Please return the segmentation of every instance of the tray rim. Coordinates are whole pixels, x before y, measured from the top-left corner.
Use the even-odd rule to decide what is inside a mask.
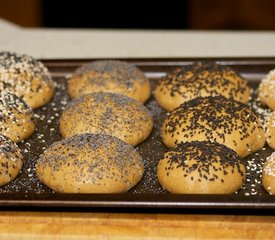
[[[188,209],[211,209],[215,208],[230,209],[275,209],[275,196],[259,196],[247,197],[246,201],[242,201],[238,199],[238,195],[232,194],[234,195],[198,195],[192,194],[188,195],[174,194],[136,194],[130,193],[112,194],[64,194],[56,193],[32,194],[28,195],[24,194],[13,193],[11,194],[6,194],[4,199],[0,199],[0,206],[29,207],[43,207],[66,208],[76,207],[79,208],[127,208],[131,209],[136,208],[145,208],[156,209],[165,208]],[[71,197],[74,198],[77,195],[77,199],[67,199]]]
[[[158,65],[163,65],[164,63],[171,62],[176,63],[183,62],[206,61],[228,62],[227,63],[227,64],[234,63],[240,63],[242,62],[244,64],[248,62],[251,64],[268,64],[270,65],[273,61],[275,65],[275,54],[274,56],[262,57],[253,56],[243,57],[176,57],[170,58],[166,57],[162,58],[155,58],[151,57],[145,58],[134,58],[130,57],[116,58],[107,58],[109,57],[101,58],[52,58],[54,59],[46,58],[38,58],[38,60],[43,62],[47,64],[47,65],[52,64],[60,64],[57,66],[61,66],[60,63],[63,62],[67,62],[64,64],[71,63],[79,64],[82,62],[86,62],[100,60],[119,60],[133,62],[137,62],[137,64],[143,64],[147,62],[149,67],[150,66],[155,65],[156,62],[160,64],[156,64]]]

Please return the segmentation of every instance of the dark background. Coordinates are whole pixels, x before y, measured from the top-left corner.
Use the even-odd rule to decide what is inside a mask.
[[[126,0],[124,4],[116,1],[101,1],[96,4],[91,4],[92,1],[79,0],[77,5],[74,1],[68,1],[66,4],[66,9],[64,13],[64,4],[58,1],[45,1],[42,2],[43,15],[42,15],[43,25],[49,27],[64,27],[97,28],[119,28],[158,29],[182,29],[187,28],[187,18],[186,14],[187,10],[187,1],[182,1],[181,7],[171,6],[167,6],[167,4],[159,3],[156,10],[155,6],[151,6],[147,4],[141,4],[137,1],[128,1],[130,4],[126,4]]]
[[[271,0],[184,0],[176,2],[174,1],[150,1],[145,2],[139,1],[107,1],[79,0],[75,1],[71,0],[64,1],[58,0],[0,0],[0,17],[4,18],[22,26],[31,27],[42,27],[83,28],[106,28],[129,29],[207,29],[244,30],[275,30],[275,1]]]

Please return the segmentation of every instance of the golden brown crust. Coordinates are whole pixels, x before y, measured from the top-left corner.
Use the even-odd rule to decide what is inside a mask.
[[[268,106],[270,109],[275,110],[275,70],[272,70],[263,78],[259,86],[259,99],[262,104]]]
[[[57,192],[72,193],[115,193],[124,192],[128,190],[138,183],[142,177],[144,172],[144,165],[142,159],[133,147],[114,137],[100,134],[81,134],[55,143],[46,150],[41,156],[36,165],[36,174],[39,180],[50,188]]]
[[[54,85],[48,70],[42,63],[27,55],[21,55],[11,52],[0,52],[0,91],[7,91],[12,92],[19,96],[23,97],[27,104],[33,109],[38,108],[44,105],[51,100],[54,94]]]
[[[155,97],[160,106],[169,111],[171,111],[183,103],[198,97],[218,96],[222,95],[225,97],[230,98],[247,104],[250,94],[250,89],[246,80],[233,70],[229,68],[218,65],[213,62],[197,62],[192,65],[185,66],[181,68],[176,69],[166,77],[161,79],[155,89]]]
[[[100,61],[95,61],[91,63],[83,65],[77,69],[68,82],[68,92],[71,98],[74,99],[80,96],[91,93],[98,92],[110,92],[119,93],[127,96],[143,103],[147,101],[151,94],[150,83],[141,70],[134,65],[123,61],[107,60],[102,60]]]
[[[266,128],[265,126],[266,132],[266,139],[267,143],[271,148],[275,149],[275,112],[272,112],[267,119],[266,124]]]
[[[20,150],[17,145],[13,142],[7,137],[3,135],[0,135],[0,186],[1,186],[10,182],[16,178],[21,170],[23,165],[23,157]]]
[[[15,95],[15,94],[7,92],[2,92],[0,95],[0,133],[6,136],[15,142],[19,142],[29,137],[35,130],[35,125],[33,117],[33,112],[31,108],[20,98]]]
[[[245,157],[250,154],[261,149],[265,143],[265,133],[260,121],[256,114],[246,105],[236,101],[230,100],[221,96],[213,97],[198,98],[185,103],[171,112],[169,116],[166,119],[162,127],[162,137],[165,144],[169,147],[173,147],[180,142],[193,141],[203,141],[205,140],[218,143],[223,144],[237,152],[241,157]]]
[[[160,184],[167,190],[172,193],[189,194],[231,194],[237,191],[242,185],[245,179],[245,167],[241,162],[240,157],[232,150],[221,144],[209,142],[199,142],[195,141],[193,142],[181,143],[174,148],[168,151],[160,161],[157,169],[157,173]]]
[[[263,166],[262,179],[262,183],[264,188],[269,194],[274,195],[275,193],[275,153],[271,153],[273,154],[269,157],[268,157],[266,162]]]
[[[153,120],[149,111],[140,103],[124,95],[113,93],[93,93],[91,94],[85,95],[71,102],[63,112],[60,119],[60,131],[63,137],[69,137],[76,134],[87,133],[103,133],[109,135],[115,136],[128,143],[135,146],[145,140],[151,133],[153,125]]]

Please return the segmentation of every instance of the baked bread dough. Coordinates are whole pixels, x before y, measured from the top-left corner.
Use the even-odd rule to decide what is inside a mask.
[[[74,99],[78,97],[89,93],[98,92],[110,92],[119,93],[127,96],[143,103],[147,101],[151,94],[150,82],[149,81],[141,70],[134,65],[123,61],[113,60],[102,60],[89,63],[82,66],[77,69],[68,82],[68,92],[71,98]]]
[[[270,109],[275,110],[275,69],[271,71],[262,79],[262,80],[259,86],[259,99],[262,104],[268,106]]]
[[[169,111],[171,111],[183,103],[198,97],[202,97],[223,95],[225,97],[230,98],[247,104],[250,94],[250,89],[246,80],[233,70],[227,67],[219,65],[214,62],[196,62],[193,64],[176,69],[167,76],[161,79],[155,89],[155,97],[160,106]]]
[[[0,186],[4,185],[10,182],[16,178],[20,172],[22,168],[23,164],[23,157],[20,150],[17,145],[13,142],[7,137],[3,135],[0,135]]]
[[[0,95],[0,133],[6,136],[15,142],[19,142],[23,140],[28,138],[35,130],[35,126],[32,109],[20,98],[14,94],[9,92],[2,92]]]
[[[262,179],[262,183],[264,188],[269,194],[274,195],[275,193],[275,153],[273,152],[270,157],[268,157],[266,162],[263,166]]]
[[[162,128],[162,138],[166,146],[172,147],[181,142],[200,141],[207,141],[216,142],[223,144],[237,152],[241,157],[245,157],[251,153],[258,151],[265,145],[265,132],[257,115],[246,105],[236,101],[228,99],[222,96],[212,97],[198,98],[185,103],[171,112],[164,122]]]
[[[19,96],[21,96],[30,107],[34,109],[38,108],[42,106],[51,100],[54,94],[54,85],[48,70],[42,63],[27,55],[22,55],[12,52],[0,52],[0,91],[7,91],[12,92]]]
[[[62,136],[66,138],[77,134],[86,133],[102,133],[120,138],[122,140],[134,146],[145,140],[151,133],[153,125],[153,119],[149,111],[145,107],[145,106],[135,100],[123,95],[114,93],[94,93],[85,95],[71,102],[63,112],[60,119],[60,131]]]
[[[242,162],[240,157],[232,150],[223,145],[206,141],[201,142],[196,141],[190,142],[182,143],[169,150],[160,161],[157,168],[157,173],[158,179],[163,188],[172,193],[189,194],[231,194],[240,189],[245,179],[245,167]]]
[[[139,182],[143,175],[144,171],[144,165],[142,159],[132,146],[127,144],[119,139],[111,136],[99,134],[84,134],[71,137],[55,143],[46,150],[40,157],[36,165],[36,174],[39,180],[47,186],[57,192],[68,193],[118,193],[127,191]]]
[[[275,112],[272,112],[268,117],[266,121],[266,128],[265,126],[266,132],[266,140],[268,145],[273,149],[275,149]]]

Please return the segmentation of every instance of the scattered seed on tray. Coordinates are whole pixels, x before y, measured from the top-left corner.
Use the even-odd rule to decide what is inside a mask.
[[[9,184],[0,187],[0,193],[12,193],[22,192],[27,196],[31,193],[52,193],[52,191],[39,182],[35,175],[35,164],[40,154],[44,152],[46,148],[54,142],[61,139],[58,126],[60,114],[65,108],[70,100],[66,92],[65,78],[59,78],[56,87],[56,93],[54,99],[44,107],[36,110],[34,116],[38,127],[33,135],[28,139],[19,144],[25,157],[24,167],[18,178]],[[167,192],[161,188],[158,182],[156,174],[157,165],[163,154],[168,150],[162,142],[160,133],[162,123],[167,116],[168,113],[159,107],[152,96],[146,105],[154,117],[154,128],[150,138],[138,146],[137,150],[144,159],[145,167],[145,173],[140,183],[129,192],[136,194],[146,193],[162,194]],[[244,160],[247,170],[246,180],[244,185],[238,194],[244,196],[254,197],[265,193],[262,187],[261,181],[262,167],[265,160],[273,151],[269,147],[265,147],[258,153],[253,154]],[[249,106],[261,117],[263,123],[271,111],[265,107],[261,105],[257,98],[257,92],[253,91]]]

